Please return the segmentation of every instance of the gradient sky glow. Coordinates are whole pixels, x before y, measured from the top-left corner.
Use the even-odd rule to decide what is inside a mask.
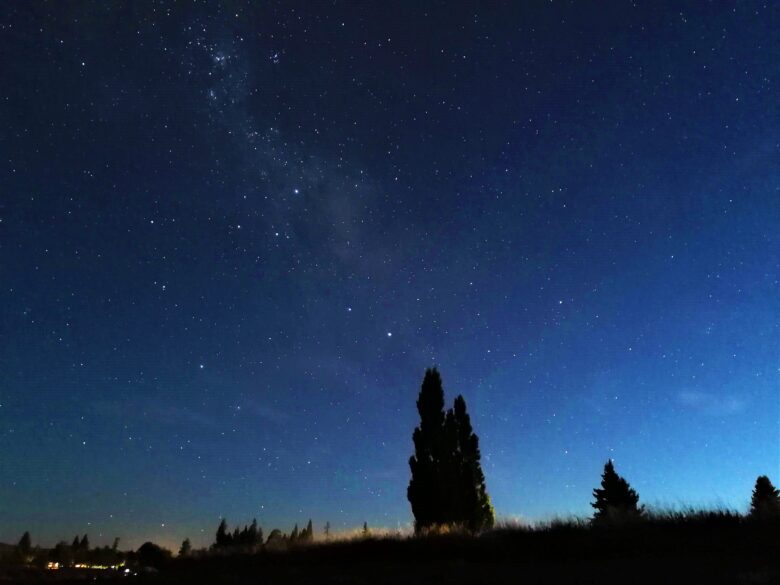
[[[408,527],[412,519],[406,496],[417,393],[425,367],[439,365],[449,400],[464,393],[481,443],[487,485],[499,516],[536,519],[588,512],[592,489],[608,456],[650,505],[721,505],[745,510],[757,474],[780,480],[780,314],[780,10],[771,3],[557,2],[465,3],[247,2],[11,3],[0,8],[0,540],[14,543],[25,529],[44,545],[87,532],[93,544],[137,545],[149,538],[173,547],[188,535],[197,546],[210,543],[220,518],[287,530],[311,517],[315,525]]]

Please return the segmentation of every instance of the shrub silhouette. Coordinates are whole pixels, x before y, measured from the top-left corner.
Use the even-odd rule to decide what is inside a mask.
[[[151,542],[147,541],[139,547],[136,554],[139,564],[144,567],[152,567],[158,569],[166,565],[171,557],[171,552]]]
[[[636,491],[630,487],[627,481],[615,472],[613,463],[611,459],[605,464],[600,487],[593,490],[594,502],[590,504],[595,510],[593,518],[594,523],[607,524],[618,524],[639,519],[644,515],[644,506],[638,506],[639,497]]]

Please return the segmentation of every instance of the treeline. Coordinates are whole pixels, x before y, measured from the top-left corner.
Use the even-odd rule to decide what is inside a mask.
[[[14,549],[3,557],[4,563],[15,564],[45,566],[51,563],[66,567],[79,565],[109,567],[122,565],[127,559],[128,553],[119,550],[120,538],[115,538],[111,547],[91,547],[88,535],[75,536],[71,543],[62,540],[49,550],[32,544],[32,539],[29,532],[25,532]]]
[[[241,528],[237,526],[230,532],[226,519],[223,518],[218,526],[215,537],[215,541],[207,551],[198,551],[201,555],[207,552],[218,553],[252,553],[264,549],[276,549],[285,548],[292,545],[302,545],[314,542],[314,531],[311,519],[301,531],[296,523],[291,533],[287,534],[278,529],[273,529],[268,535],[267,539],[263,539],[265,534],[255,518],[252,523]],[[180,556],[186,556],[192,552],[188,544],[189,540],[185,540],[180,551]],[[329,532],[329,524],[326,524],[325,531],[326,538]]]
[[[88,535],[76,536],[71,543],[61,541],[51,549],[33,546],[30,532],[25,532],[16,546],[0,554],[0,560],[3,564],[45,567],[56,564],[58,568],[71,567],[94,568],[120,568],[126,565],[159,567],[165,565],[173,556],[172,552],[151,542],[146,542],[135,551],[119,551],[120,538],[115,538],[111,547],[91,547]],[[296,523],[289,534],[273,528],[266,539],[256,519],[242,528],[237,526],[230,532],[226,519],[222,519],[216,531],[214,543],[206,548],[194,549],[189,538],[183,541],[178,552],[180,558],[196,557],[201,558],[213,555],[240,554],[251,554],[266,550],[285,550],[291,547],[313,544],[315,538],[312,519],[301,530]],[[330,522],[324,525],[322,536],[326,542],[330,536]],[[365,538],[371,534],[368,525],[364,522],[362,534]]]

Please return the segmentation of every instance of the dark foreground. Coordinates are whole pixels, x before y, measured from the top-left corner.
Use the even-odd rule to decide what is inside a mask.
[[[312,584],[516,584],[655,584],[763,584],[780,583],[780,526],[755,525],[740,518],[718,516],[690,521],[659,521],[618,529],[598,529],[575,525],[561,525],[541,530],[500,530],[478,538],[451,535],[414,539],[372,539],[319,545],[279,552],[174,560],[159,568],[159,574],[133,577],[98,575],[98,581],[151,582],[161,585],[196,584],[250,584],[287,585]],[[96,575],[67,578],[49,573],[6,576],[6,582],[48,582],[71,583],[91,581]]]

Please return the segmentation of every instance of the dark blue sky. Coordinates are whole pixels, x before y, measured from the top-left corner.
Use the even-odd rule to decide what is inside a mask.
[[[406,491],[417,392],[426,366],[440,366],[448,399],[464,393],[481,443],[487,485],[500,518],[589,514],[590,493],[608,456],[650,505],[721,505],[745,510],[756,475],[780,473],[778,283],[780,268],[780,11],[770,3],[555,2],[493,3],[225,3],[17,3],[0,8],[0,541],[15,541],[26,528],[44,545],[85,532],[99,545],[119,534],[127,547],[151,538],[170,546],[189,535],[197,545],[210,543],[220,517],[289,530],[293,522],[405,527],[412,521]]]

